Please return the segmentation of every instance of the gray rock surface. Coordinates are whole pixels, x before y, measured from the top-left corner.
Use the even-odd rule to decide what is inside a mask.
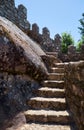
[[[45,78],[47,75],[47,70],[40,56],[45,55],[46,55],[40,47],[34,42],[24,33],[16,26],[11,22],[4,18],[0,17],[0,31],[1,37],[3,37],[5,41],[3,45],[1,40],[0,44],[1,42],[0,49],[0,54],[1,52],[0,58],[1,62],[0,66],[0,70],[9,72],[18,73],[25,73],[29,75],[29,76],[34,78],[37,79]],[[8,38],[9,41],[7,45],[6,43]],[[5,38],[4,36],[5,34]]]

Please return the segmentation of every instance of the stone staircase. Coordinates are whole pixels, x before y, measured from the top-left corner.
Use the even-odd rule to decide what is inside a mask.
[[[29,110],[25,112],[25,116],[28,124],[29,121],[30,122],[34,123],[47,124],[53,124],[53,127],[50,129],[48,127],[48,130],[71,130],[72,129],[71,126],[73,122],[72,119],[67,110],[67,106],[65,97],[64,80],[64,64],[62,63],[57,63],[53,65],[55,66],[51,68],[51,73],[49,73],[48,80],[45,80],[43,83],[42,87],[37,90],[34,91],[34,94],[35,96],[28,100],[27,103],[29,107]],[[59,127],[60,125],[60,129]],[[47,128],[45,129],[47,130]],[[32,130],[34,130],[33,128]],[[35,130],[37,130],[36,128]],[[44,130],[43,128],[42,130]]]

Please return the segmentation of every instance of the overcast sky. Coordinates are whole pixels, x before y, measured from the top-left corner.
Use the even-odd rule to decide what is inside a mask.
[[[82,14],[84,11],[84,0],[15,0],[16,4],[17,7],[19,3],[20,4],[24,4],[22,5],[26,6],[28,13],[28,19],[31,24],[36,23],[37,23],[40,29],[40,33],[42,30],[42,28],[46,26],[50,31],[51,37],[53,38],[56,33],[62,34],[60,33],[64,32],[68,32],[71,33],[71,34],[75,40],[76,41],[80,39],[80,35],[79,33],[78,26],[80,26],[79,19],[82,18]]]

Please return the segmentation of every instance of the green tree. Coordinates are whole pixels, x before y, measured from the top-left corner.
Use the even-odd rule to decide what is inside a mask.
[[[68,49],[68,46],[73,44],[74,46],[74,41],[70,33],[68,33],[64,32],[63,34],[62,32],[62,44],[61,49],[63,53],[67,53]]]
[[[82,19],[79,20],[79,21],[81,25],[82,26],[77,28],[80,30],[81,37],[81,40],[80,40],[83,45],[84,43],[84,12],[82,15]]]
[[[76,47],[77,49],[77,51],[81,51],[81,45],[83,44],[82,40],[79,40]]]
[[[84,37],[84,12],[82,15],[82,19],[79,20],[79,21],[81,25],[82,26],[77,28],[80,30],[80,34]]]

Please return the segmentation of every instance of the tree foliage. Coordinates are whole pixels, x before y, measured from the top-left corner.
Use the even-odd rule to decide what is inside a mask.
[[[79,40],[76,47],[78,49],[76,50],[80,52],[81,51],[81,47],[83,43],[82,40]]]
[[[68,46],[73,44],[74,46],[74,41],[71,35],[71,34],[65,32],[63,33],[62,34],[62,45],[61,49],[63,53],[67,53],[68,49]]]
[[[82,19],[79,20],[79,21],[81,25],[82,26],[77,28],[81,31],[80,32],[81,36],[84,37],[84,12],[82,15]]]
[[[80,30],[81,38],[80,42],[78,44],[79,51],[82,44],[84,44],[84,14],[83,12],[82,17],[79,21],[81,25],[82,26],[77,28]]]

